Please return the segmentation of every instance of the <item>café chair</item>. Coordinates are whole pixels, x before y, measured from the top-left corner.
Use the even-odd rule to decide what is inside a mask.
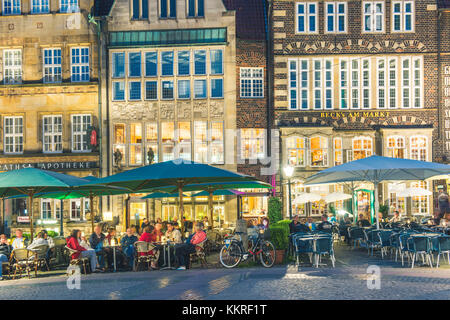
[[[73,258],[72,255],[78,253],[79,251],[73,249],[68,247],[69,246],[65,246],[66,251],[70,259],[69,265],[78,266],[78,265],[82,265],[83,267],[84,274],[87,274],[87,270],[90,270],[90,262],[88,258],[84,257],[81,256],[81,254],[77,257],[79,258]],[[89,268],[86,267],[89,266]]]
[[[18,270],[19,270],[20,276],[22,276],[22,271],[25,269],[27,272],[29,278],[31,278],[30,271],[33,266],[34,268],[34,260],[30,259],[32,257],[33,253],[32,251],[26,248],[18,248],[13,250],[12,255],[12,260],[15,261],[12,267],[14,270],[13,280],[14,280]],[[35,268],[35,275],[37,278],[37,271]]]
[[[196,261],[199,261],[202,267],[208,268],[208,263],[206,260],[206,256],[205,247],[208,241],[208,239],[205,239],[205,240],[197,244],[195,247],[196,252],[191,254],[190,255],[190,264],[191,264]]]

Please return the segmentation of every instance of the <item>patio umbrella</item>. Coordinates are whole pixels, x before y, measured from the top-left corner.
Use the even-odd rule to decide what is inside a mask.
[[[412,202],[410,202],[412,197],[419,196],[428,196],[432,195],[432,192],[428,190],[421,188],[414,187],[410,187],[399,191],[397,194],[398,197],[403,197],[408,198],[410,199],[406,202],[407,204],[407,215],[409,216],[411,215],[412,207]]]
[[[343,193],[341,192],[334,192],[329,194],[324,197],[325,202],[329,203],[333,202],[342,201],[352,198],[352,195]]]
[[[102,184],[124,187],[135,193],[142,192],[147,192],[153,188],[159,188],[165,186],[170,186],[175,187],[178,192],[179,196],[180,213],[181,217],[184,215],[183,196],[184,187],[190,184],[203,184],[223,182],[231,182],[258,181],[253,177],[218,168],[209,165],[181,159],[163,162],[141,167],[123,172],[107,177],[100,179],[97,183]]]
[[[306,203],[319,201],[322,200],[322,196],[316,193],[309,193],[303,192],[305,193],[300,193],[293,201],[294,204],[302,204]]]
[[[87,183],[87,180],[55,172],[37,169],[35,168],[23,168],[25,169],[14,170],[0,173],[0,198],[23,195],[28,197],[29,201],[29,207],[31,242],[33,239],[33,212],[32,201],[36,194],[46,192],[65,191],[74,187],[78,187]]]
[[[318,173],[313,175],[307,179],[305,185],[318,184],[338,183],[356,181],[367,181],[373,183],[374,187],[375,201],[375,209],[378,209],[378,184],[384,181],[409,180],[424,180],[436,176],[444,174],[450,174],[450,166],[437,163],[406,159],[394,158],[378,156],[373,156],[349,162],[341,165],[326,169]],[[376,213],[377,228],[379,229],[379,217]]]
[[[179,194],[177,193],[169,193],[159,192],[155,192],[143,197],[140,198],[143,199],[149,199],[166,198],[171,198],[175,197],[175,198],[179,196]],[[187,196],[185,195],[183,194],[183,196]]]

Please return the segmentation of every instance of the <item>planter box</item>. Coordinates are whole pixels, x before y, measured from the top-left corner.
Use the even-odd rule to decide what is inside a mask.
[[[276,250],[275,264],[283,264],[284,262],[285,254],[285,250]]]

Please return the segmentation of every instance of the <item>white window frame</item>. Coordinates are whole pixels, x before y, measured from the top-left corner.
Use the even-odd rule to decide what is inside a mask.
[[[386,23],[385,2],[383,1],[363,1],[362,4],[362,33],[385,33]],[[381,30],[376,30],[376,22],[377,16],[381,16],[382,26]],[[366,16],[370,16],[370,30],[366,30],[366,26],[365,24],[366,20]],[[376,8],[378,4],[381,4],[382,12],[381,14],[375,12],[375,8]],[[365,8],[368,3],[371,7],[371,12],[367,14],[366,15]]]
[[[88,127],[92,125],[92,116],[89,114],[75,114],[71,116],[71,141],[72,151],[73,153],[77,153],[92,152],[89,148],[87,142],[85,146],[84,137],[86,136]],[[75,148],[76,144],[75,140],[75,136],[82,140],[81,141],[81,149]],[[75,120],[76,118],[80,118],[81,119],[81,123],[76,125]],[[75,131],[76,126],[81,126],[82,130],[80,131]],[[89,122],[84,123],[85,118],[89,118]],[[86,127],[84,131],[83,129],[84,125]]]
[[[319,8],[318,2],[297,2],[295,8],[295,15],[296,19],[295,23],[296,29],[296,34],[318,34],[319,32],[318,14]],[[305,30],[303,31],[299,31],[299,26],[298,22],[299,16],[303,16],[305,17],[304,22],[305,20]],[[315,31],[311,31],[310,28],[310,17],[314,17],[315,21]],[[304,5],[305,11],[302,15],[298,13],[298,9],[300,5]],[[315,13],[311,14],[310,12],[310,8],[311,6],[315,6]]]
[[[43,116],[42,120],[43,148],[43,153],[62,153],[63,151],[63,122],[62,115],[46,115],[48,116]],[[45,132],[45,119],[50,119],[51,132]],[[60,132],[56,131],[55,119],[57,119],[58,118],[62,119],[61,120],[61,130]],[[49,144],[52,150],[48,151],[44,150],[46,149],[46,137],[49,137],[51,141],[50,142]],[[55,137],[60,137],[60,142],[55,142]],[[56,147],[59,143],[61,147],[58,151]]]
[[[69,210],[70,210],[69,219],[72,221],[83,221],[84,219],[84,214],[82,198],[78,198],[76,199],[70,199],[70,203]],[[80,218],[74,218],[73,215],[72,207],[72,203],[79,203],[80,211]]]
[[[14,0],[10,0],[11,6],[11,13],[5,13],[5,1],[7,0],[2,0],[2,15],[20,15],[21,13],[21,1],[23,0],[16,0],[16,5],[14,5]],[[18,12],[14,12],[14,8],[18,8]],[[17,4],[18,1],[18,6]]]
[[[339,105],[340,109],[351,110],[370,109],[371,105],[371,63],[369,58],[359,57],[354,58],[346,58],[340,59],[339,66],[339,94],[340,92],[339,101]],[[345,90],[347,107],[343,107],[342,89]],[[365,108],[365,93],[367,92],[368,105]],[[353,93],[357,93],[356,102],[358,104],[354,104],[355,100],[353,97]],[[367,72],[368,75],[367,80],[367,86],[364,76]],[[346,69],[341,68],[344,61],[346,64]],[[367,62],[367,68],[365,68],[365,62]],[[343,78],[344,80],[346,85],[343,85]],[[354,63],[355,61],[357,63],[356,68]]]
[[[324,32],[330,34],[342,34],[347,33],[347,28],[348,13],[347,2],[325,2],[324,7],[324,13],[325,17],[324,24]],[[343,31],[339,31],[339,17],[343,17],[342,16],[344,17],[344,29]],[[330,17],[332,17],[334,21],[333,22],[333,30],[331,31],[328,30],[328,21]],[[339,14],[338,9],[340,5],[344,5],[344,13],[340,13]],[[333,13],[328,13],[328,8],[329,4],[333,6]]]
[[[391,23],[391,32],[396,33],[411,33],[415,32],[415,5],[414,1],[407,1],[401,0],[403,1],[393,1],[391,4],[391,12],[392,16]],[[394,21],[395,16],[400,16],[400,30],[395,30],[395,26]],[[406,18],[409,14],[411,17],[411,30],[407,30],[405,29],[406,23]],[[409,13],[405,12],[405,8],[407,3],[411,4],[411,12]],[[400,12],[395,14],[394,9],[396,4],[400,4]]]
[[[90,59],[91,61],[90,52],[90,48],[87,46],[83,46],[81,47],[71,47],[70,50],[70,64],[71,78],[71,82],[77,83],[82,82],[89,82],[90,80]],[[73,63],[73,50],[74,50],[78,48],[80,52],[79,59],[80,62],[77,63]],[[82,56],[81,52],[84,48],[88,50],[87,58],[88,56],[88,62],[82,62]],[[75,67],[79,67],[80,73],[79,71],[80,80],[74,80],[73,77],[75,73],[74,70]],[[83,81],[82,77],[84,73],[82,72],[83,67],[87,67],[88,69],[88,74],[87,72],[88,79]]]
[[[60,0],[59,3],[60,13],[75,13],[80,11],[79,4],[78,0],[65,0],[67,2],[67,9],[62,11],[63,5],[62,3],[64,0]]]
[[[288,109],[291,110],[298,110],[299,108],[299,99],[298,95],[299,81],[298,65],[299,63],[297,59],[288,59]],[[294,99],[292,99],[292,94],[295,93],[295,103],[295,107],[292,107],[292,102]],[[294,78],[295,75],[295,80]]]
[[[329,159],[329,141],[328,137],[319,135],[316,135],[309,138],[309,146],[307,154],[308,154],[308,162],[310,166],[314,168],[317,167],[328,167]],[[321,142],[324,141],[326,145],[314,150],[322,150],[323,154],[323,157],[322,164],[318,165],[313,165],[312,152],[313,152],[312,145],[312,139],[314,139],[318,137]]]
[[[4,129],[3,146],[4,154],[23,154],[24,146],[24,121],[22,116],[7,116],[5,117],[4,118]],[[16,141],[21,139],[22,143],[21,144],[20,151],[7,152],[6,149],[6,139],[7,137],[11,138],[13,143],[12,144],[12,150],[16,150],[19,145]],[[11,129],[12,133],[7,134],[6,131],[7,123],[6,125],[7,119],[12,121],[12,127]],[[21,133],[16,133],[18,125],[20,128],[21,126]],[[21,120],[21,124],[20,125],[15,122],[19,119]]]
[[[413,196],[411,200],[412,200],[412,204],[411,213],[414,215],[422,215],[426,213],[430,214],[429,209],[430,211],[430,196]],[[422,188],[428,190],[429,190],[429,185],[427,181],[414,181],[412,182],[411,182],[410,186],[414,188]],[[414,204],[416,203],[414,202],[418,202],[419,206],[419,212],[414,212],[415,208]],[[424,213],[421,212],[424,208]],[[427,207],[424,207],[424,203],[425,205]]]
[[[44,11],[43,12],[44,4],[44,0],[30,0],[30,13],[33,14],[42,14],[49,13],[50,11],[50,0],[46,0],[47,1],[46,8],[48,10]],[[35,8],[38,8],[38,11],[34,11]],[[35,1],[38,3],[34,4]]]
[[[22,50],[20,49],[4,49],[3,52],[3,84],[22,84],[22,67],[23,63]],[[11,76],[7,76],[7,71],[9,71],[10,75]]]
[[[240,98],[264,98],[264,68],[254,68],[240,67]],[[243,82],[248,80],[250,88],[250,95],[243,95]],[[257,94],[256,86],[260,84],[261,88],[261,95]]]
[[[394,135],[386,137],[386,152],[387,152],[386,156],[389,157],[394,157],[394,151],[399,149],[403,149],[403,158],[401,159],[408,159],[407,152],[406,140],[404,136]],[[392,139],[394,140],[394,146],[391,147],[389,144],[391,138]],[[400,145],[403,144],[403,146]]]
[[[352,141],[351,156],[353,161],[356,157],[355,156],[355,152],[360,151],[364,151],[366,155],[365,157],[369,157],[369,156],[373,155],[373,139],[372,137],[364,136],[357,136],[352,139]],[[361,140],[361,149],[355,149],[354,146],[354,142],[357,140]],[[369,141],[370,141],[370,146],[371,146],[370,150],[365,148],[364,147],[364,140]],[[369,153],[369,154],[366,153],[370,152]]]
[[[261,128],[240,128],[240,159],[246,159],[251,160],[262,159],[265,157],[266,151],[265,143],[266,139],[266,133],[265,129]],[[248,141],[247,145],[251,148],[247,157],[245,154],[245,145],[244,141]],[[251,135],[244,138],[244,132],[248,131],[247,132]]]
[[[43,82],[46,83],[58,83],[62,82],[62,52],[61,48],[44,48],[42,52],[42,54],[43,60],[42,58],[43,66]],[[46,57],[45,56],[46,51],[50,52],[51,54],[51,63],[46,65],[45,61]],[[55,51],[59,51],[59,58],[61,62],[61,63],[57,64],[53,63],[55,62]],[[48,74],[48,78],[52,80],[46,80],[46,72],[47,68],[49,70]]]
[[[307,163],[307,154],[308,150],[307,145],[307,140],[309,140],[305,137],[297,136],[291,136],[286,138],[286,150],[287,164],[294,167],[305,167]],[[295,164],[293,164],[289,161],[290,159],[290,152],[291,150],[295,150],[296,154],[296,160]],[[303,163],[299,163],[298,158],[299,160],[298,153],[302,151],[303,151]],[[297,139],[302,140],[303,140],[303,148],[298,148],[297,145]],[[296,147],[293,148],[289,146],[289,142],[293,139]]]
[[[415,135],[410,137],[410,159],[416,160],[429,161],[429,157],[428,146],[429,142],[428,141],[428,137],[424,135]],[[416,139],[414,138],[423,139],[421,138],[425,139],[425,147],[413,147],[413,139]],[[420,151],[423,150],[425,151],[425,159],[421,159],[420,156]],[[413,150],[414,150],[417,149],[417,151],[418,157],[416,158],[413,157]]]
[[[208,138],[209,143],[208,146],[208,157],[210,163],[213,164],[224,164],[225,162],[225,136],[224,131],[225,133],[224,122],[222,121],[211,121],[209,125],[210,125],[210,128]],[[221,140],[213,140],[214,130],[216,129],[213,129],[213,124],[215,124],[218,123],[221,125]],[[222,152],[222,154],[221,159],[220,159],[216,161],[213,160],[213,154],[212,149],[217,147],[217,146],[221,148]]]
[[[344,163],[344,154],[343,143],[343,139],[340,137],[337,137],[333,138],[333,158],[334,166],[336,166]],[[336,154],[338,153],[336,152],[340,152],[340,163],[338,163]],[[340,148],[336,148],[336,141],[340,141]]]

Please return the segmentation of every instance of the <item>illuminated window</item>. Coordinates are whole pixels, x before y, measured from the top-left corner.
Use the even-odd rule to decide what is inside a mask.
[[[334,164],[335,166],[343,164],[343,155],[342,138],[334,138],[333,142],[334,144]]]
[[[427,137],[423,136],[412,136],[410,139],[410,155],[411,159],[416,160],[424,161],[428,161],[427,147],[427,141],[428,141]]]
[[[208,152],[207,125],[207,121],[194,121],[194,161],[201,163],[208,163]]]
[[[220,164],[224,163],[224,126],[223,122],[219,121],[212,121],[211,124],[211,131],[210,147],[209,145],[210,151],[209,150],[210,157],[210,163],[215,164]]]
[[[405,139],[404,137],[396,136],[392,136],[387,138],[387,144],[388,157],[397,158],[406,158],[406,154]]]
[[[148,156],[150,147],[152,149],[154,158],[152,163],[157,163],[158,161],[158,131],[157,127],[158,127],[157,123],[148,123],[146,126],[146,155],[145,160],[147,164],[149,164],[149,160]]]
[[[415,196],[413,197],[412,198],[412,214],[425,215],[431,214],[428,212],[429,196]],[[412,188],[419,188],[423,189],[428,190],[428,185],[426,181],[418,181],[416,182],[412,182],[411,185]]]
[[[162,161],[165,161],[174,160],[174,143],[175,139],[174,132],[175,131],[174,122],[162,122],[161,125],[161,131],[162,153]]]
[[[119,151],[120,152],[122,156],[121,163],[123,166],[125,163],[125,155],[126,157],[125,151],[126,135],[125,124],[114,124],[114,134],[113,149],[113,153],[117,151]]]
[[[305,143],[305,138],[299,137],[289,137],[286,141],[287,150],[288,164],[292,166],[305,166],[305,156],[306,152]]]
[[[328,166],[328,139],[325,137],[314,137],[310,139],[310,152],[311,166],[316,167],[321,167]]]
[[[143,163],[142,154],[142,125],[139,123],[132,123],[130,126],[130,134],[129,157],[129,164],[132,165],[140,165]]]
[[[241,159],[259,159],[263,158],[265,154],[264,150],[265,138],[265,129],[257,129],[251,128],[253,129],[240,129],[241,140]]]
[[[349,161],[362,159],[368,157],[372,155],[372,138],[366,137],[357,137],[359,138],[354,138],[352,142],[352,159],[349,159]]]
[[[178,122],[178,148],[179,158],[181,158],[187,160],[191,160],[191,137],[190,122]]]
[[[406,205],[405,198],[403,197],[399,197],[398,198],[397,193],[405,189],[406,189],[406,185],[403,183],[390,183],[388,184],[389,204],[389,211],[392,216],[396,210],[400,213],[406,213]]]

